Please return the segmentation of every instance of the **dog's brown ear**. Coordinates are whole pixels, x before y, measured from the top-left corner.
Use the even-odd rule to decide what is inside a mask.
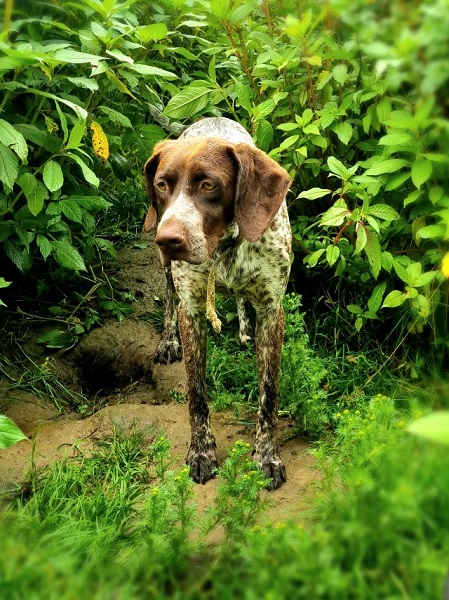
[[[255,242],[261,239],[280,207],[291,184],[291,180],[286,170],[260,150],[246,143],[240,143],[229,148],[237,161],[238,167],[235,196],[234,214],[240,233],[245,240]]]
[[[156,199],[153,183],[162,153],[170,147],[174,142],[169,140],[165,140],[156,145],[151,156],[145,164],[143,171],[144,173],[145,186],[147,194],[151,202],[151,204],[145,219],[142,230],[144,232],[149,232],[156,228],[158,217],[157,212],[154,206]]]

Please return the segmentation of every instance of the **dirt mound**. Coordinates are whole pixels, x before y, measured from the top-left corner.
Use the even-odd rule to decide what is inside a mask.
[[[36,431],[36,440],[33,460],[37,467],[50,464],[73,452],[74,445],[88,451],[96,441],[112,434],[115,427],[127,433],[134,428],[156,434],[162,432],[170,439],[176,467],[183,465],[188,448],[190,432],[187,406],[173,403],[154,405],[125,404],[105,407],[87,419],[75,419],[71,416],[62,416],[51,419],[55,409],[42,403],[30,412],[30,397],[16,400],[14,410],[10,414],[29,436]],[[308,453],[309,444],[296,438],[290,438],[292,423],[286,419],[281,419],[278,437],[281,455],[287,470],[287,482],[276,492],[268,494],[274,505],[267,514],[269,520],[298,520],[305,505],[305,495],[316,476],[313,459]],[[32,445],[30,441],[24,441],[0,453],[0,484],[3,491],[14,490],[24,479],[24,472],[30,464]],[[235,423],[233,416],[229,413],[212,413],[211,420],[217,443],[218,460],[221,465],[226,456],[226,450],[239,438],[251,444],[254,440],[254,428]],[[201,511],[213,505],[217,480],[212,480],[203,485],[195,485],[195,499]],[[36,421],[32,423],[33,410]]]
[[[72,359],[78,368],[82,382],[83,389],[92,394],[105,393],[113,389],[141,379],[153,382],[152,368],[153,342],[155,335],[154,329],[148,323],[133,321],[125,321],[117,323],[110,323],[101,328],[93,330],[82,339],[72,354]]]

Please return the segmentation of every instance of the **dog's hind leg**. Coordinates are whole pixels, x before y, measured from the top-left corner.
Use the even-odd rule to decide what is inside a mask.
[[[172,276],[171,267],[165,267],[166,287],[164,313],[164,326],[159,343],[155,351],[153,359],[155,363],[165,364],[172,363],[178,360],[182,360],[182,348],[178,330],[178,321],[177,306],[178,302]]]

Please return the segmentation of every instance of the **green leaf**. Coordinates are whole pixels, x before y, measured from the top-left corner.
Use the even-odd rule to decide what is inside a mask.
[[[328,262],[329,266],[332,266],[338,259],[340,255],[340,249],[338,246],[331,244],[333,245],[329,245],[326,249],[326,258]]]
[[[66,242],[58,241],[52,241],[51,243],[55,250],[55,257],[59,264],[64,267],[77,271],[81,270],[85,271],[86,269],[84,261],[82,257],[76,249],[70,244]]]
[[[449,446],[449,411],[437,411],[413,421],[407,428],[407,431],[413,434],[435,442]]]
[[[231,23],[238,23],[242,21],[250,15],[258,6],[258,2],[254,1],[250,2],[246,2],[234,9],[229,19]]]
[[[358,222],[356,226],[357,237],[355,247],[355,254],[358,254],[365,248],[367,241],[368,238],[366,229],[361,222]]]
[[[243,109],[249,114],[251,114],[252,110],[251,98],[251,94],[249,86],[234,78],[235,85],[235,90],[237,97],[238,102]]]
[[[179,77],[174,73],[167,70],[149,65],[135,63],[131,65],[127,65],[127,69],[135,71],[142,75],[146,76],[159,77],[170,80],[176,79]]]
[[[8,188],[12,189],[13,186],[18,174],[18,168],[19,164],[17,156],[6,146],[0,142],[0,181],[4,182]]]
[[[61,212],[70,220],[75,222],[82,223],[83,211],[77,202],[72,199],[65,199],[60,201]]]
[[[67,80],[72,83],[78,88],[88,89],[88,90],[93,92],[98,91],[99,87],[97,82],[95,79],[86,77],[67,77]]]
[[[322,216],[320,222],[320,226],[337,226],[342,224],[346,216],[350,214],[350,211],[346,207],[336,206],[331,206]]]
[[[379,284],[375,287],[369,300],[368,301],[368,307],[370,312],[375,313],[379,310],[380,306],[381,307],[383,295],[384,295],[387,283],[385,282]]]
[[[143,44],[147,44],[151,40],[158,40],[162,39],[167,36],[168,32],[167,26],[163,23],[153,23],[148,25],[139,27],[136,28],[135,32],[138,38]]]
[[[109,116],[111,122],[117,123],[124,127],[129,128],[133,128],[131,121],[128,117],[113,109],[105,106],[101,106],[97,108],[103,113]]]
[[[391,221],[400,218],[399,214],[391,206],[384,204],[377,204],[370,206],[366,213],[373,216],[387,221]]]
[[[274,136],[272,125],[266,120],[262,118],[257,124],[255,134],[257,142],[258,147],[263,151],[267,152],[272,141]]]
[[[40,234],[38,234],[36,238],[36,241],[42,255],[45,260],[52,253],[53,249],[53,247],[50,241],[44,235]]]
[[[416,287],[421,287],[426,285],[430,283],[434,278],[436,275],[436,271],[431,271],[433,272],[426,272],[419,275],[416,279],[414,285]]]
[[[84,122],[78,121],[73,127],[68,140],[65,150],[76,149],[79,147],[86,130],[86,126]]]
[[[86,181],[92,184],[93,186],[98,187],[99,185],[99,179],[95,174],[84,162],[81,158],[73,153],[67,153],[80,167],[82,171],[84,177]]]
[[[276,106],[276,105],[273,99],[269,99],[257,104],[252,108],[252,112],[255,119],[259,120],[264,118],[273,112]]]
[[[347,169],[343,164],[343,163],[336,158],[332,156],[327,159],[327,164],[331,172],[339,176],[345,181],[349,179],[349,173]]]
[[[203,86],[196,86],[191,85],[174,96],[168,103],[163,112],[164,115],[171,118],[180,118],[184,119],[193,116],[202,110],[208,105],[209,97],[214,90],[209,87]]]
[[[333,68],[332,73],[333,78],[341,85],[343,85],[346,81],[348,76],[347,71],[347,65],[343,64],[338,64]]]
[[[298,196],[298,198],[305,198],[310,200],[314,200],[322,197],[327,195],[331,193],[331,190],[324,189],[320,188],[311,188],[311,189],[301,192]]]
[[[55,59],[59,61],[64,62],[71,64],[92,64],[90,63],[95,62],[106,60],[103,56],[96,55],[85,53],[70,49],[60,49],[53,55]]]
[[[394,290],[387,295],[383,303],[381,308],[394,308],[399,306],[403,304],[407,297],[405,294],[397,290]]]
[[[445,233],[445,226],[441,224],[432,225],[426,226],[420,229],[417,233],[417,238],[427,239],[438,240],[442,239]]]
[[[414,119],[412,115],[406,111],[400,110],[396,111],[391,111],[389,119],[383,122],[386,126],[391,127],[398,129],[408,129],[413,130]]]
[[[18,155],[22,162],[26,163],[28,152],[28,147],[24,136],[9,123],[1,118],[0,121],[0,142],[9,147]]]
[[[25,173],[18,179],[18,183],[21,187],[27,200],[28,207],[31,213],[35,216],[40,213],[44,205],[45,199],[48,199],[48,191],[41,182],[37,180],[35,176],[29,173]]]
[[[346,306],[347,310],[353,314],[358,315],[362,315],[363,313],[363,312],[362,308],[358,305],[353,305],[351,304]]]
[[[100,196],[83,196],[72,195],[68,199],[76,202],[80,206],[90,212],[95,211],[108,209],[112,204]]]
[[[392,173],[397,171],[403,167],[408,166],[409,162],[403,159],[386,159],[388,160],[383,160],[377,163],[368,169],[365,173],[365,175],[378,175],[388,173]]]
[[[388,178],[388,180],[385,186],[385,191],[391,191],[398,188],[399,187],[406,181],[410,178],[410,173],[408,172],[403,172],[394,175]]]
[[[407,266],[406,271],[407,277],[406,282],[409,286],[414,287],[417,279],[421,274],[422,270],[422,265],[418,262],[413,262]]]
[[[305,257],[304,262],[304,263],[309,265],[310,267],[314,267],[318,262],[318,261],[322,255],[325,251],[325,250],[326,249],[322,248]]]
[[[396,133],[391,133],[381,137],[379,141],[379,145],[392,146],[407,144],[414,143],[414,138],[410,134],[403,132],[394,132]]]
[[[331,128],[337,135],[340,140],[343,144],[347,145],[351,139],[353,131],[351,124],[347,122],[342,122],[331,126]]]
[[[8,286],[12,283],[7,281],[2,277],[0,277],[0,288],[3,288],[10,287]]]
[[[210,0],[210,9],[212,14],[220,19],[224,19],[230,15],[230,0]]]
[[[10,447],[18,442],[27,438],[23,433],[12,420],[7,417],[3,415],[0,415],[0,449],[5,449]]]
[[[374,279],[377,279],[380,271],[381,265],[381,247],[379,238],[377,234],[372,231],[366,230],[367,236],[367,240],[364,249],[366,256],[367,256],[371,271],[373,275]]]
[[[411,171],[411,175],[414,185],[418,188],[429,179],[432,174],[433,169],[432,162],[425,158],[417,158],[412,165]]]
[[[45,165],[43,171],[43,177],[44,183],[49,190],[53,192],[61,188],[63,184],[64,180],[63,173],[61,168],[59,164],[53,160],[49,160]]]
[[[37,343],[44,344],[49,348],[66,348],[71,346],[74,342],[73,336],[68,333],[64,331],[55,330],[51,330],[46,333],[37,339]]]

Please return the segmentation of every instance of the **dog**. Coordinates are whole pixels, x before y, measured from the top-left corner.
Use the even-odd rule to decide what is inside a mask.
[[[278,489],[286,479],[286,472],[275,441],[277,422],[279,373],[284,330],[284,317],[282,302],[290,272],[291,252],[291,233],[285,197],[292,182],[287,171],[256,147],[250,135],[240,124],[226,118],[204,118],[186,129],[177,140],[168,140],[158,143],[144,167],[146,189],[151,203],[145,222],[144,231],[157,227],[156,240],[167,281],[164,329],[154,356],[154,362],[165,364],[184,357],[187,379],[191,440],[186,460],[193,480],[203,484],[212,477],[217,465],[215,440],[211,430],[205,386],[206,346],[206,311],[216,330],[219,326],[213,303],[215,290],[237,297],[240,342],[246,344],[252,337],[245,302],[251,303],[257,313],[255,334],[260,394],[254,452],[254,460],[270,481],[269,489]],[[156,207],[161,215],[158,226]]]

